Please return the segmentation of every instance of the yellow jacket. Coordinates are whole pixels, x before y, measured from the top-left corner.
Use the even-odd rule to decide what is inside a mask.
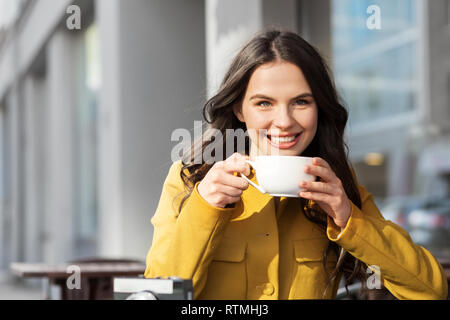
[[[329,217],[326,233],[305,217],[297,199],[282,197],[278,209],[272,196],[261,193],[251,186],[242,193],[241,200],[232,208],[218,208],[211,205],[200,196],[197,189],[198,182],[178,215],[178,207],[183,196],[184,186],[180,177],[181,163],[180,159],[172,165],[165,181],[157,210],[151,221],[154,226],[153,244],[147,255],[145,277],[174,276],[194,280],[194,299],[322,299],[327,279],[322,260],[322,255],[329,241],[334,241],[368,266],[375,265],[380,269],[381,280],[389,291],[398,299],[447,299],[447,279],[441,266],[428,250],[413,243],[407,232],[395,224],[384,219],[374,203],[372,195],[362,186],[358,185],[362,202],[362,211],[352,203],[351,216],[343,232]],[[338,279],[327,292],[326,298],[334,298],[338,287]],[[333,254],[329,259],[328,270],[333,270],[337,259]],[[256,182],[256,177],[253,168],[249,179]]]

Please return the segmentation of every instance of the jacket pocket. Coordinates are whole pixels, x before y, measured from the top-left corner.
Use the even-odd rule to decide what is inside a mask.
[[[292,297],[296,299],[312,299],[331,298],[329,289],[327,290],[327,294],[323,295],[328,282],[328,277],[334,269],[336,264],[336,255],[330,251],[328,254],[328,258],[326,266],[326,272],[323,263],[323,254],[328,245],[328,238],[316,238],[312,239],[293,240],[293,255],[292,280],[293,292],[291,292]]]
[[[236,300],[246,299],[247,281],[246,250],[247,246],[245,242],[231,241],[228,239],[224,239],[218,247],[214,254],[208,269],[208,273],[206,283],[202,292],[198,298],[201,299],[238,299]]]
[[[240,242],[236,242],[225,239],[219,246],[214,254],[213,261],[234,262],[241,262],[244,260],[246,251],[246,243]]]
[[[295,260],[299,263],[314,262],[321,262],[323,259],[324,250],[327,248],[329,242],[328,238],[316,238],[312,239],[293,240],[294,252],[294,256]],[[328,258],[328,263],[336,262],[336,256],[329,251]]]

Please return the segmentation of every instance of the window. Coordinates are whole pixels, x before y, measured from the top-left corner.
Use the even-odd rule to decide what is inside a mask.
[[[350,122],[359,124],[379,120],[396,115],[408,113],[416,109],[418,73],[418,40],[417,15],[415,2],[409,0],[383,1],[376,1],[379,9],[380,29],[368,28],[368,21],[374,13],[368,9],[375,2],[366,0],[332,0],[332,31],[334,67],[337,86],[343,98],[350,110]]]

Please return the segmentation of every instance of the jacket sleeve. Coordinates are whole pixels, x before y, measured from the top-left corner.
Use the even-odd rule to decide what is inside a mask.
[[[207,279],[207,270],[218,244],[221,240],[226,227],[234,208],[221,208],[212,206],[199,195],[197,188],[199,181],[195,185],[194,190],[184,203],[182,209],[178,213],[178,207],[184,195],[184,185],[180,176],[181,166],[181,160],[173,163],[165,180],[157,209],[151,220],[154,227],[153,241],[146,259],[146,269],[144,274],[145,278],[175,276],[185,279],[192,279],[194,288],[194,300],[201,292]]]
[[[393,222],[385,220],[373,201],[373,196],[364,187],[359,185],[362,204],[361,211],[355,204],[351,203],[352,208],[350,217],[343,231],[328,217],[327,235],[330,240],[334,241],[348,252],[368,266],[378,266],[381,278],[386,288],[398,299],[419,299],[423,300],[440,299],[447,299],[448,290],[446,276],[442,267],[428,250],[414,243],[407,232]]]

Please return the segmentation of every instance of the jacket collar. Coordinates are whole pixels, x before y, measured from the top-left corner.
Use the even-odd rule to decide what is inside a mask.
[[[231,220],[241,220],[245,219],[254,214],[260,211],[267,206],[270,206],[272,210],[276,210],[275,203],[275,198],[267,193],[263,194],[255,188],[249,184],[248,190],[247,188],[242,194],[243,209],[240,213],[240,215]],[[289,199],[288,197],[281,197],[278,209],[279,214],[275,214],[279,217],[286,207]],[[253,183],[259,184],[257,180],[255,170],[251,167],[251,173],[247,176]]]

